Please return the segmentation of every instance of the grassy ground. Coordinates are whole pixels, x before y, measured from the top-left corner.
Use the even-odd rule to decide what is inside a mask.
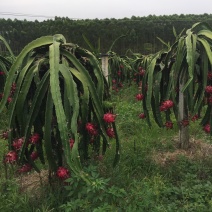
[[[5,167],[0,163],[1,174],[0,185],[1,192],[0,197],[0,211],[92,211],[96,212],[105,211],[125,211],[129,212],[140,211],[166,212],[179,211],[189,211],[206,212],[212,211],[212,143],[210,138],[204,134],[198,122],[191,123],[190,127],[191,143],[190,148],[186,151],[178,148],[178,130],[175,122],[174,129],[168,130],[159,128],[154,123],[150,129],[144,120],[137,117],[142,112],[141,103],[136,101],[137,87],[133,86],[129,87],[125,86],[119,93],[113,95],[113,99],[116,103],[115,112],[118,114],[116,120],[118,130],[121,143],[121,160],[117,167],[113,168],[112,166],[115,148],[115,143],[111,139],[111,148],[101,161],[93,161],[91,166],[85,168],[90,174],[94,183],[87,187],[84,182],[73,175],[69,181],[70,185],[65,188],[58,184],[51,187],[46,183],[47,172],[43,172],[40,176],[36,173],[32,173],[24,176],[17,181],[16,175],[11,168],[8,171],[9,178],[5,180]],[[1,159],[6,150],[5,141],[0,139],[0,155]],[[5,129],[5,124],[6,116],[1,117],[1,129]]]

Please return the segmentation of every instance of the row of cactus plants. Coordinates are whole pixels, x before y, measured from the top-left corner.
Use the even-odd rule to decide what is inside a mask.
[[[33,168],[38,171],[40,170],[36,164],[35,159],[39,158],[43,164],[46,158],[50,171],[55,173],[63,179],[69,177],[71,171],[87,180],[86,175],[82,170],[82,164],[87,161],[92,157],[91,152],[96,156],[103,154],[110,145],[110,139],[113,138],[116,142],[114,166],[119,158],[119,142],[115,124],[115,114],[113,114],[113,108],[104,103],[110,100],[108,84],[102,73],[100,64],[97,58],[89,51],[71,43],[67,43],[63,35],[58,35],[42,37],[33,41],[26,46],[16,58],[9,68],[6,73],[6,80],[0,104],[0,112],[4,111],[5,106],[8,108],[9,118],[8,130],[3,133],[3,138],[8,139],[9,147],[9,153],[6,154],[4,162],[11,163],[17,162],[19,165],[23,165],[20,171],[27,171]],[[8,104],[8,99],[11,95],[11,88],[13,88],[13,95],[11,100]]]
[[[88,51],[73,44],[66,43],[65,38],[61,35],[43,37],[34,41],[25,47],[9,70],[0,109],[2,111],[5,105],[9,107],[10,115],[8,136],[10,151],[14,150],[14,141],[21,139],[21,146],[18,150],[19,160],[36,168],[31,156],[36,148],[39,153],[40,160],[44,161],[43,146],[50,169],[54,171],[65,162],[74,173],[81,173],[81,163],[89,158],[89,146],[91,142],[94,152],[99,155],[101,146],[103,155],[109,143],[108,138],[116,138],[116,151],[115,162],[119,157],[119,143],[114,118],[113,109],[107,101],[110,97],[110,83],[115,90],[123,86],[123,82],[133,80],[139,85],[139,92],[135,99],[142,101],[143,112],[141,118],[145,117],[150,126],[152,121],[150,113],[152,113],[155,122],[161,127],[173,128],[172,111],[181,131],[187,128],[190,120],[200,117],[202,109],[206,107],[206,112],[203,116],[201,123],[204,127],[205,131],[212,134],[211,101],[211,81],[212,55],[211,51],[212,43],[212,33],[210,27],[204,23],[197,23],[183,35],[177,36],[176,41],[172,46],[167,45],[168,49],[149,55],[133,54],[134,58],[121,57],[110,51],[109,56],[109,85],[102,74],[99,59]],[[180,147],[187,148],[189,143],[184,144],[183,140]],[[12,94],[14,95],[8,106],[8,97]],[[164,116],[166,121],[164,125]]]
[[[212,135],[212,118],[211,114],[212,90],[212,71],[212,32],[210,26],[205,23],[195,23],[183,36],[183,30],[178,36],[174,28],[173,30],[176,40],[173,45],[167,44],[160,39],[165,45],[166,49],[150,55],[132,54],[132,58],[125,57],[124,59],[115,55],[109,60],[112,82],[115,91],[119,85],[122,85],[130,79],[136,82],[139,88],[136,99],[142,102],[143,111],[140,115],[140,118],[145,118],[151,128],[152,122],[151,116],[159,127],[173,128],[173,117],[174,117],[180,130],[179,137],[180,143],[180,147],[184,148],[188,148],[189,144],[188,126],[190,121],[198,119],[202,115],[201,124],[206,132]]]
[[[210,133],[212,136],[212,128],[208,126],[212,126],[211,105],[211,78],[210,80],[212,65],[212,32],[210,26],[204,23],[197,23],[192,26],[192,28],[187,30],[185,35],[179,37],[173,45],[166,51],[161,51],[142,60],[143,66],[146,71],[141,81],[142,85],[143,104],[143,111],[148,122],[151,126],[150,112],[152,112],[155,122],[161,127],[168,126],[172,129],[173,123],[171,119],[171,113],[173,112],[180,131],[179,136],[181,148],[188,148],[189,146],[188,125],[190,120],[194,120],[194,117],[199,118],[202,116],[201,124],[206,132]],[[164,126],[163,113],[165,113],[166,124]],[[209,127],[205,130],[205,126]]]

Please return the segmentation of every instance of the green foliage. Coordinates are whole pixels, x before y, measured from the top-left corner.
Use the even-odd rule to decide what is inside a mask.
[[[211,202],[211,195],[212,191],[211,186],[210,171],[206,169],[204,170],[201,164],[193,163],[182,157],[178,162],[172,169],[176,176],[175,180],[175,184],[168,184],[167,188],[161,191],[161,201],[166,205],[167,211],[175,210],[182,211],[211,211],[212,207]],[[185,169],[189,170],[185,173],[184,171]],[[172,172],[173,178],[174,176]]]
[[[84,34],[82,34],[82,36],[84,40],[88,46],[91,52],[97,57],[101,56],[101,47],[100,38],[98,38],[97,47],[95,48]],[[113,41],[113,42],[109,48],[105,53],[106,54],[111,54],[112,49],[113,47],[119,39],[126,36],[127,35],[122,35],[118,37]]]
[[[158,126],[162,127],[164,126],[163,117],[166,116],[166,122],[170,122],[174,118],[178,121],[178,125],[180,129],[184,120],[191,121],[194,115],[204,113],[202,117],[203,117],[202,125],[211,124],[211,115],[210,95],[205,90],[206,86],[211,85],[211,81],[208,77],[212,66],[211,50],[212,44],[212,32],[210,26],[205,23],[197,23],[192,26],[192,28],[186,31],[186,35],[176,36],[176,42],[170,47],[167,45],[169,47],[166,51],[162,50],[157,53],[136,59],[134,64],[139,64],[144,68],[145,72],[141,82],[142,84],[142,89],[141,91],[144,96],[143,103],[143,110],[149,124],[151,126],[150,114],[151,112]],[[161,110],[161,105],[165,100],[170,100],[174,103],[172,109]],[[182,92],[183,94],[183,102],[178,98]],[[180,114],[182,110],[180,107],[183,103],[183,116]],[[212,126],[209,131],[212,135]],[[175,117],[171,117],[171,113],[173,113]],[[205,106],[208,108],[205,113]],[[203,101],[208,98],[207,102]]]
[[[57,17],[53,20],[35,21],[3,19],[0,20],[1,35],[9,41],[12,49],[18,53],[21,51],[24,46],[33,40],[42,36],[58,34],[62,32],[67,39],[73,43],[76,43],[80,46],[87,48],[83,39],[82,34],[84,34],[92,44],[97,44],[97,40],[101,37],[101,52],[107,52],[110,46],[112,41],[121,35],[129,34],[114,46],[113,51],[121,55],[125,54],[126,50],[130,48],[135,52],[140,52],[144,54],[154,53],[158,51],[163,47],[161,43],[157,38],[158,36],[165,41],[170,41],[171,44],[175,41],[175,37],[173,35],[173,25],[178,33],[184,29],[187,29],[195,23],[200,21],[205,22],[211,25],[212,23],[212,14],[202,14],[198,15],[190,14],[187,15],[183,14],[179,15],[175,14],[171,15],[163,15],[161,16],[151,15],[144,17],[138,17],[132,16],[131,18],[115,19],[114,18],[108,19],[96,19],[74,20],[67,17]],[[145,51],[145,43],[149,43],[152,44],[151,52]]]
[[[175,27],[173,27],[173,32],[174,36],[176,39],[176,41],[181,37],[184,30],[184,29],[181,31],[179,35],[177,33]],[[170,42],[167,42],[167,43],[163,40],[161,38],[157,37],[158,40],[167,47],[167,49],[168,51],[171,47]]]
[[[17,58],[9,71],[12,75],[8,75],[1,105],[2,112],[7,106],[9,113],[9,148],[13,149],[12,141],[16,138],[24,137],[24,144],[19,153],[19,158],[37,168],[46,156],[50,170],[55,171],[58,166],[67,165],[72,169],[71,178],[55,186],[55,191],[46,190],[47,196],[43,195],[38,201],[34,200],[33,206],[42,201],[38,210],[42,210],[85,211],[161,211],[212,211],[211,197],[212,193],[211,184],[211,158],[208,152],[211,146],[211,141],[209,137],[200,133],[201,126],[209,122],[212,108],[202,104],[205,93],[204,87],[211,84],[207,79],[208,70],[211,66],[211,32],[206,24],[196,24],[171,47],[170,51],[163,51],[139,58],[137,53],[133,61],[118,57],[110,61],[126,73],[117,80],[131,78],[133,74],[127,75],[131,67],[135,73],[141,67],[145,70],[145,74],[136,78],[136,83],[131,82],[130,88],[126,82],[124,88],[112,96],[113,103],[108,102],[109,96],[108,86],[101,73],[98,61],[90,52],[75,45],[66,43],[65,38],[61,35],[43,37],[27,45]],[[194,142],[190,152],[176,151],[178,142],[176,135],[178,131],[179,122],[177,121],[178,95],[175,91],[181,77],[186,79],[183,91],[186,96],[188,110],[193,115],[202,109],[205,114],[202,121],[190,122],[191,133],[202,139],[200,148],[205,146],[207,140],[207,151],[201,156],[192,154]],[[29,199],[19,195],[16,189],[11,188],[14,198],[10,192],[0,196],[5,208],[10,210],[15,205],[16,210],[25,210],[28,206]],[[109,141],[106,134],[106,125],[102,120],[104,113],[108,111],[113,112],[113,106],[117,112],[116,123],[113,127],[116,137],[116,145],[111,145],[111,152],[105,150],[113,140]],[[95,143],[91,146],[88,141],[93,138],[86,130],[85,126],[88,122],[97,124],[99,134],[95,139]],[[162,101],[170,99],[174,101],[174,110],[167,110],[162,114],[159,109]],[[119,159],[119,150],[120,144],[122,151],[121,163],[113,169],[110,165],[114,150],[116,154],[115,159]],[[41,136],[41,143],[27,145],[31,135],[37,131]],[[15,81],[17,87],[11,104],[6,103],[12,84]],[[34,162],[30,160],[29,155],[35,149],[39,150],[40,162]],[[164,126],[165,121],[175,119],[173,130],[167,130]],[[98,155],[103,153],[103,159],[92,167],[92,158],[99,159]],[[135,97],[138,92],[143,93],[145,98],[140,102]],[[142,112],[146,114],[147,122],[137,116]],[[72,148],[70,147],[69,138],[76,140]],[[195,84],[195,79],[199,79],[201,83]],[[15,200],[10,204],[6,205],[9,200]],[[24,204],[15,204],[19,201]],[[121,145],[118,139],[122,140]],[[118,137],[117,130],[120,132]]]
[[[103,101],[109,98],[107,85],[103,75],[97,58],[88,51],[73,44],[67,43],[65,39],[62,35],[56,35],[43,37],[33,41],[27,45],[17,57],[9,71],[4,90],[4,94],[0,106],[2,112],[6,104],[9,110],[9,149],[14,150],[13,143],[14,139],[23,138],[23,144],[19,153],[19,163],[30,163],[38,172],[38,167],[30,158],[32,151],[36,149],[38,151],[40,160],[44,163],[44,152],[51,171],[55,172],[58,166],[67,165],[74,173],[78,173],[81,177],[86,178],[81,171],[81,163],[87,160],[89,156],[90,138],[95,139],[94,146],[95,154],[99,155],[102,147],[102,154],[104,154],[109,144],[109,139],[106,133],[107,124],[103,120],[103,114],[109,110],[103,108]],[[90,135],[86,129],[86,123],[91,123],[98,126],[98,135]],[[11,87],[14,82],[16,87],[11,104],[7,105],[7,99],[11,92]],[[29,143],[30,139],[36,132],[39,136],[40,140],[36,143]],[[117,163],[119,153],[117,144],[115,159]],[[73,148],[70,147],[70,139],[74,140]]]
[[[15,58],[15,55],[13,53],[12,49],[11,49],[9,44],[8,43],[5,38],[0,35],[0,41],[2,41],[5,46],[6,46],[7,50],[8,51],[10,56],[11,56],[12,60],[16,59]]]
[[[184,151],[180,152],[178,156],[174,159],[165,157],[166,153],[173,153],[178,152],[176,137],[178,130],[175,122],[173,130],[168,130],[158,127],[152,120],[152,128],[143,120],[138,118],[141,108],[142,103],[135,100],[135,94],[137,91],[137,84],[135,83],[130,87],[125,87],[119,92],[113,95],[114,105],[117,112],[116,124],[119,132],[119,139],[122,140],[121,145],[122,154],[121,161],[115,168],[111,168],[111,161],[114,157],[113,152],[115,146],[111,144],[111,151],[107,151],[102,161],[92,161],[88,164],[94,164],[83,168],[84,172],[91,176],[91,184],[87,184],[77,175],[73,173],[68,182],[54,182],[53,187],[43,184],[40,188],[37,196],[32,192],[24,194],[11,189],[12,194],[8,191],[8,196],[1,199],[5,208],[10,211],[14,208],[14,204],[7,204],[10,199],[15,199],[23,204],[15,206],[16,210],[25,211],[30,204],[30,211],[131,211],[151,211],[155,212],[174,211],[211,211],[211,183],[212,179],[211,164],[211,157],[208,152],[211,146],[211,141],[209,135],[201,133],[202,129],[199,126],[199,121],[190,124],[191,132],[193,136],[197,136],[198,140],[205,144],[209,145],[203,158],[194,155],[194,159],[187,156],[183,156]],[[2,150],[6,142],[1,140]],[[10,182],[18,188],[13,179]],[[201,147],[196,152],[202,151]],[[1,175],[1,181],[2,180],[4,175]],[[160,162],[163,159],[165,163]],[[29,180],[32,175],[29,174]],[[161,154],[161,158],[157,157]],[[4,170],[2,165],[1,170]]]
[[[0,184],[0,199],[1,203],[0,207],[0,211],[6,211],[4,212],[15,211],[30,211],[31,209],[31,207],[29,203],[29,199],[27,195],[25,194],[20,195],[19,191],[18,190],[19,188],[14,180],[11,180],[3,181],[3,179],[1,179]]]
[[[6,46],[8,53],[9,54],[3,54],[3,52],[0,52],[0,92],[2,92],[4,88],[4,86],[8,72],[13,63],[15,59],[15,57],[7,41],[0,35],[0,42],[4,42],[2,43]],[[0,98],[1,100],[1,96]]]
[[[108,60],[109,66],[109,83],[112,87],[113,90],[119,90],[123,87],[123,83],[127,83],[129,86],[131,83],[133,78],[133,74],[134,74],[130,58],[126,56],[125,57],[121,57],[114,52],[110,52],[109,57],[109,62]]]
[[[66,189],[68,192],[68,199],[72,199],[59,207],[65,211],[77,211],[81,210],[92,211],[104,211],[113,210],[118,208],[120,203],[119,201],[126,196],[126,192],[124,189],[109,185],[109,179],[104,178],[100,177],[96,166],[92,166],[85,167],[85,172],[90,174],[92,183],[88,185],[78,177],[74,175],[70,179],[66,180],[67,184]]]
[[[211,43],[212,33],[210,28],[207,24],[203,23],[198,23],[193,25],[191,29],[187,30],[186,35],[181,37],[172,47],[170,51],[167,55],[166,62],[166,67],[168,64],[168,60],[172,55],[176,54],[175,61],[170,69],[172,78],[168,84],[172,83],[171,93],[167,93],[167,99],[170,95],[176,98],[176,93],[175,91],[176,87],[179,87],[177,80],[173,79],[185,79],[185,83],[184,87],[182,91],[187,98],[188,106],[190,113],[194,114],[201,109],[204,96],[205,88],[208,82],[207,79],[208,72],[209,72],[212,65],[211,52],[207,49],[211,49]],[[200,83],[195,83],[198,81]]]

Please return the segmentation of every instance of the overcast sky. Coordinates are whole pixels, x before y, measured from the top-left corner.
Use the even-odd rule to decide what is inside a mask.
[[[33,20],[37,19],[39,21],[46,19],[54,18],[55,16],[62,17],[67,17],[75,19],[93,19],[97,18],[100,19],[111,18],[120,19],[125,17],[130,18],[133,16],[137,16],[141,17],[151,15],[156,15],[189,14],[203,14],[205,13],[212,14],[212,0],[6,0],[2,0],[0,8],[0,18],[9,19],[7,18],[15,19],[13,18],[22,19]],[[36,15],[38,17],[29,17]],[[24,17],[23,14],[27,14]]]

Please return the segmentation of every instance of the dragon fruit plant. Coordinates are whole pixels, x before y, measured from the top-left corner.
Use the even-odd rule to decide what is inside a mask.
[[[110,144],[111,136],[116,142],[116,150],[114,164],[117,163],[119,156],[119,147],[117,131],[111,115],[104,122],[104,115],[112,110],[104,106],[104,101],[108,101],[108,88],[107,83],[102,73],[98,59],[89,51],[71,43],[67,43],[63,35],[58,34],[53,36],[44,36],[33,41],[26,46],[17,57],[9,70],[0,104],[0,113],[8,105],[9,118],[8,131],[4,133],[5,138],[8,139],[9,148],[9,152],[6,156],[5,161],[14,163],[14,161],[23,166],[19,171],[23,172],[28,170],[32,167],[39,171],[37,166],[35,160],[39,158],[41,162],[48,161],[49,169],[59,177],[65,179],[73,172],[85,178],[85,174],[82,171],[82,166],[84,162],[91,157],[89,149],[91,148],[96,155],[103,155]],[[15,87],[12,100],[8,104],[8,98],[11,93],[11,87],[15,82]],[[108,135],[108,127],[112,128]]]
[[[5,46],[7,50],[7,54],[5,56],[5,54],[3,55],[0,51],[0,99],[2,98],[3,94],[3,90],[6,78],[8,74],[8,72],[12,65],[15,59],[15,56],[12,51],[7,41],[0,35],[0,40]]]
[[[179,129],[179,139],[181,148],[188,148],[189,144],[188,128],[189,120],[193,121],[200,117],[201,111],[206,111],[202,116],[201,124],[206,132],[212,135],[212,109],[211,105],[212,93],[212,82],[211,78],[212,62],[212,29],[205,23],[197,23],[192,26],[192,28],[187,30],[185,35],[179,36],[175,43],[166,51],[163,50],[157,53],[144,58],[142,63],[144,66],[145,72],[142,78],[142,87],[141,91],[144,96],[142,102],[143,109],[147,122],[151,125],[149,113],[152,112],[155,121],[160,127],[164,127],[171,129],[173,125],[171,118],[171,113],[174,113]],[[149,89],[145,89],[147,85]],[[205,98],[208,101],[205,103]],[[166,120],[164,122],[164,116]]]

